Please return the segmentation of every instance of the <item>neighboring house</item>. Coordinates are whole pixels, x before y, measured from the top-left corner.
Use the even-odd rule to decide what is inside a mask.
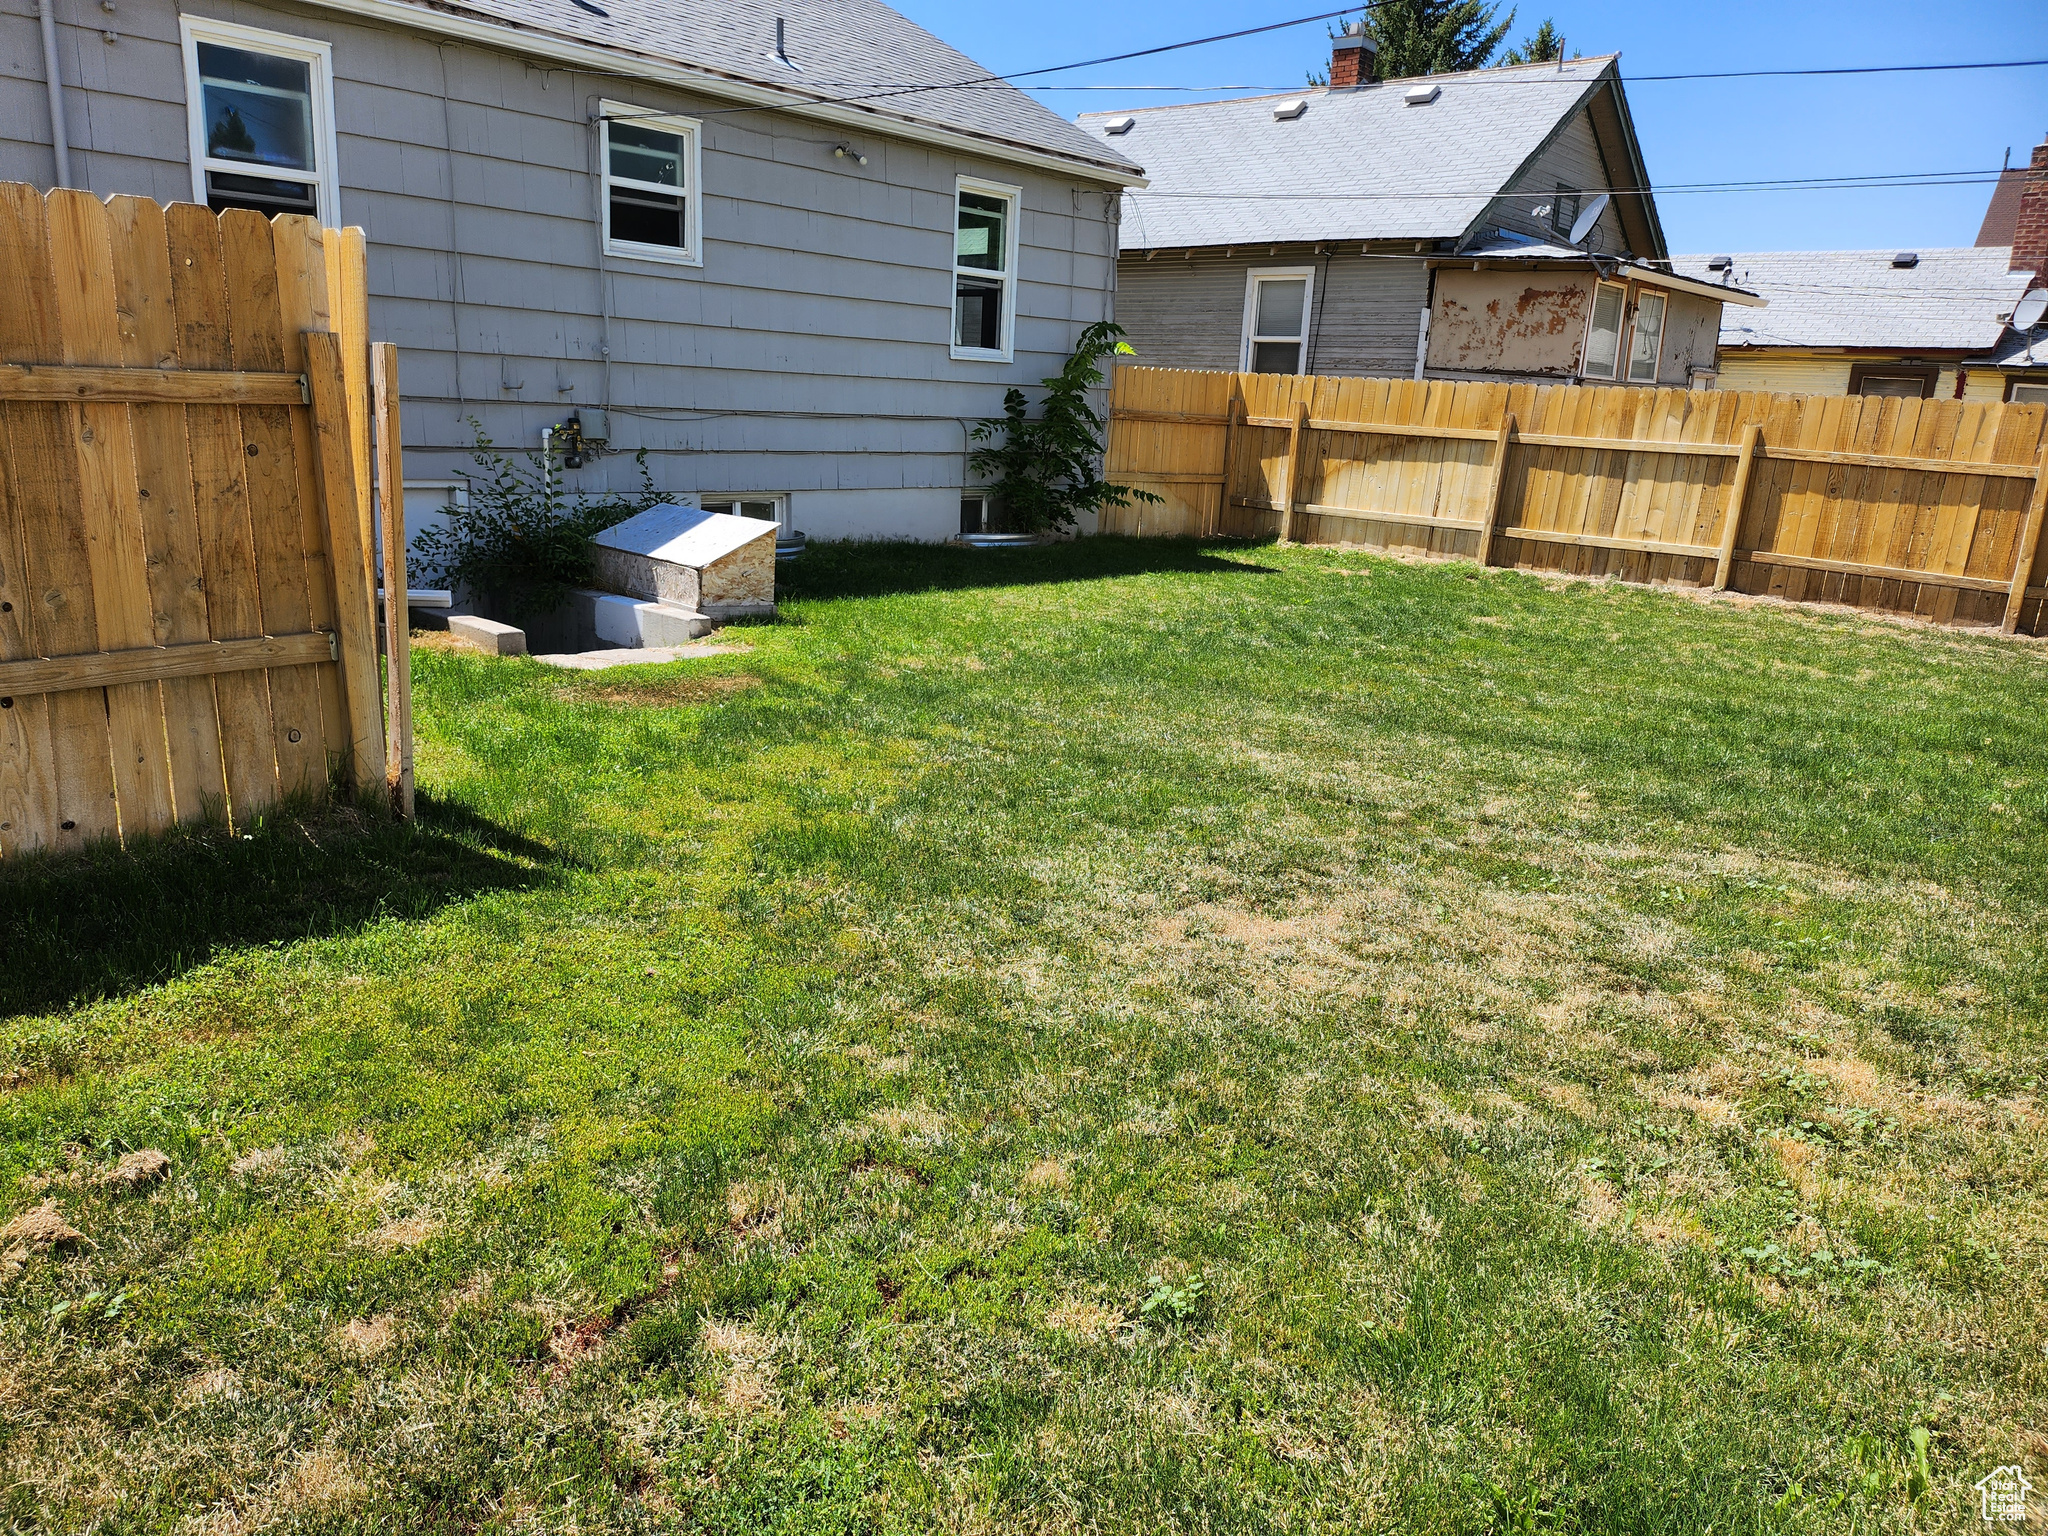
[[[1943,399],[2048,401],[2048,333],[2020,336],[2008,323],[2020,299],[2048,267],[2048,143],[2034,149],[2031,167],[2001,175],[1975,247],[1907,251],[1807,251],[1675,257],[1674,269],[1704,280],[1732,282],[1768,297],[1771,307],[1761,314],[1730,312],[1720,335],[1720,387],[1816,394],[1883,395]]]
[[[56,1],[55,39],[70,184],[95,191],[303,213],[368,231],[372,335],[400,344],[407,476],[429,506],[468,468],[471,416],[504,448],[531,452],[570,413],[612,450],[565,474],[576,491],[637,484],[631,450],[645,448],[656,486],[762,512],[817,536],[948,537],[982,508],[966,498],[966,427],[1000,411],[1004,390],[1056,372],[1082,328],[1111,312],[1118,192],[1143,179],[1133,163],[873,0],[305,0]],[[0,36],[0,180],[56,181],[43,46],[33,8],[9,7]]]
[[[1150,185],[1123,198],[1117,310],[1143,365],[1270,372],[1687,385],[1710,375],[1723,304],[1747,298],[1661,269],[1665,246],[1614,56],[1385,82],[1374,79],[1371,43],[1354,32],[1334,40],[1329,87],[1294,95],[1089,114],[1078,121],[1104,146],[1142,162]],[[1579,216],[1604,191],[1614,194],[1577,250],[1564,243]]]

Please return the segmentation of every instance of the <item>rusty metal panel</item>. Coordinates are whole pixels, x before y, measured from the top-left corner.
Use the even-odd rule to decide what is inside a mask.
[[[1576,371],[1595,284],[1593,273],[1442,270],[1438,271],[1427,357],[1430,370],[1499,372],[1567,377]]]

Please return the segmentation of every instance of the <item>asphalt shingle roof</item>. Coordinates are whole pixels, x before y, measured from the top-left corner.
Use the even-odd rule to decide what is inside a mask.
[[[1124,181],[1139,170],[1130,159],[1006,83],[986,81],[987,70],[878,0],[592,0],[602,16],[563,0],[405,0],[411,10],[474,17],[617,52],[627,75],[634,56],[831,101],[874,115],[883,132],[890,119],[932,126],[1099,167]],[[783,21],[787,55],[799,67],[789,68],[774,56],[777,20]]]
[[[1121,241],[1123,250],[1345,239],[1435,239],[1460,237],[1529,158],[1613,70],[1613,55],[1575,61],[1430,76],[1442,93],[1428,105],[1408,106],[1403,94],[1413,81],[1085,115],[1077,121],[1098,143],[1117,147],[1143,164],[1151,185],[1125,194]],[[1292,121],[1275,121],[1274,106],[1298,96],[1307,98],[1307,111]],[[1136,120],[1128,134],[1110,136],[1105,125],[1126,115]]]
[[[1766,311],[1724,308],[1720,347],[1864,348],[1906,350],[1988,349],[2000,339],[2004,321],[2032,280],[2027,272],[2007,272],[2010,250],[2005,247],[1919,249],[1916,267],[1893,267],[1894,250],[1732,253],[1732,281],[1768,299]],[[1674,271],[1714,283],[1722,274],[1707,271],[1708,255],[1684,255],[1671,258]]]

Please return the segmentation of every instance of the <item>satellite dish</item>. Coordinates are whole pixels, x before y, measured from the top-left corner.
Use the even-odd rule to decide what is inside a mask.
[[[1572,226],[1568,236],[1568,244],[1578,246],[1594,228],[1610,200],[1610,196],[1604,192],[1591,200],[1582,210]]]
[[[2044,313],[2048,313],[2048,289],[2036,287],[2026,293],[2013,311],[2011,322],[2014,329],[2024,332],[2030,330],[2041,323]]]

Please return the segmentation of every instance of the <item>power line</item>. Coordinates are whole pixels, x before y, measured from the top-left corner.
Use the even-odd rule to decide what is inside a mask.
[[[1877,176],[1851,176],[1734,181],[1639,187],[1575,188],[1580,195],[1643,196],[1692,195],[1776,191],[1874,190],[1897,188],[1994,185],[2000,180],[1998,171],[1979,172],[1899,173]],[[1506,191],[1496,188],[1457,191],[1425,190],[1328,193],[1316,192],[1242,192],[1170,191],[1149,188],[1129,191],[1124,195],[1135,200],[1169,199],[1178,200],[1306,202],[1364,202],[1485,199],[1551,201],[1557,193],[1538,191]]]

